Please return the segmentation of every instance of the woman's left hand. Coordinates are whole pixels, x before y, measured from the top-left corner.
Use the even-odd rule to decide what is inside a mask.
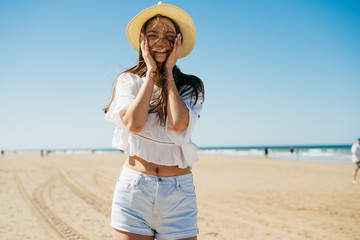
[[[174,44],[174,46],[172,50],[165,63],[165,70],[168,71],[172,71],[173,67],[175,66],[178,59],[180,55],[181,49],[181,34],[179,33],[175,39]]]

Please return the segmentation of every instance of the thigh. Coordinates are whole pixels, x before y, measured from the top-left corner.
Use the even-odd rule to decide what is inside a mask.
[[[114,240],[154,240],[154,237],[150,236],[142,235],[128,232],[122,231],[115,229],[113,229]]]

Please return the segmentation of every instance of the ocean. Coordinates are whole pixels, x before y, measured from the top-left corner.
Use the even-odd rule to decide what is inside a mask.
[[[315,145],[307,146],[301,145],[303,146],[276,146],[234,147],[210,147],[200,148],[199,154],[208,155],[217,155],[238,156],[257,157],[261,157],[265,156],[265,149],[268,148],[268,157],[284,160],[301,161],[329,162],[340,162],[347,163],[351,162],[352,157],[351,152],[351,145]]]
[[[351,163],[352,156],[351,153],[351,145],[311,145],[307,146],[303,145],[301,146],[245,146],[223,147],[200,147],[198,154],[203,155],[230,156],[262,157],[265,156],[265,148],[268,148],[268,157],[284,160],[295,161],[331,162]],[[82,154],[87,154],[91,153],[95,154],[120,152],[122,151],[112,148],[104,148],[100,149],[94,148],[92,149],[44,149],[42,154],[53,153]],[[36,149],[32,150],[5,150],[5,154],[10,153],[29,153],[40,154],[42,150]]]

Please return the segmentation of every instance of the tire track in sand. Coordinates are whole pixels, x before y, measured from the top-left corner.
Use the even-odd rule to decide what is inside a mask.
[[[105,201],[94,194],[86,190],[86,187],[82,186],[70,176],[71,175],[62,170],[60,173],[60,180],[75,194],[91,206],[96,210],[107,217],[110,217],[111,209],[111,202],[109,202]]]
[[[97,237],[93,236],[86,231],[79,227],[71,220],[66,218],[52,209],[51,208],[52,204],[51,202],[50,191],[53,186],[55,182],[59,180],[59,175],[52,176],[44,185],[39,187],[34,191],[33,198],[30,197],[26,191],[19,177],[15,173],[14,178],[17,186],[19,190],[23,196],[32,208],[35,209],[38,214],[50,227],[53,230],[63,239],[74,240],[84,240],[97,239]]]
[[[13,175],[14,181],[16,185],[19,192],[23,198],[29,206],[31,210],[35,213],[36,216],[43,225],[46,225],[46,228],[50,230],[53,236],[53,237],[57,237],[57,239],[63,239],[62,236],[52,224],[48,220],[42,213],[38,206],[37,205],[29,195],[26,191],[20,179],[17,174],[14,173]]]

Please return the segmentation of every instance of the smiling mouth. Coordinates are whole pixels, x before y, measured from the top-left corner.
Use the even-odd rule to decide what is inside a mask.
[[[168,55],[169,53],[169,51],[153,51],[153,54],[156,55]]]
[[[154,53],[158,53],[163,54],[168,53],[171,51],[169,49],[163,48],[156,48],[152,49],[153,54]]]

